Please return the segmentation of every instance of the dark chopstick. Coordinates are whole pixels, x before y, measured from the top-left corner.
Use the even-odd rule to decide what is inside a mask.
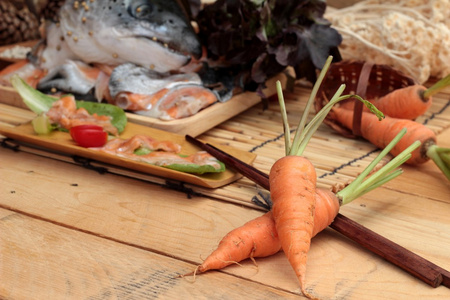
[[[351,239],[360,245],[406,271],[417,278],[435,288],[442,284],[450,289],[450,272],[440,267],[420,256],[382,236],[376,233],[356,222],[340,214],[334,220],[330,225],[331,228]]]
[[[442,284],[450,289],[450,272],[438,266],[401,246],[346,217],[339,213],[330,225],[331,228],[342,234],[365,248],[378,255],[431,286],[435,288]],[[185,139],[214,156],[219,160],[264,188],[270,191],[269,180],[269,176],[265,173],[219,149],[210,144],[202,142],[192,136],[186,135]]]

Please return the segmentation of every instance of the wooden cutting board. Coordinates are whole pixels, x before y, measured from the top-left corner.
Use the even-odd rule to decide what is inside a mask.
[[[261,101],[261,97],[255,92],[245,92],[236,95],[226,102],[222,103],[218,102],[202,110],[193,116],[181,119],[167,121],[131,113],[127,113],[128,121],[134,123],[183,135],[188,134],[195,137],[252,107]],[[0,85],[0,103],[2,103],[17,107],[28,109],[19,94],[11,87]],[[286,74],[281,73],[276,76],[268,80],[266,84],[267,88],[262,91],[268,97],[276,94],[276,81],[279,79],[284,89],[287,83],[288,78]]]

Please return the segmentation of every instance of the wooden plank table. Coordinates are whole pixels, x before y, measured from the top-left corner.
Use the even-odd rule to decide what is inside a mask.
[[[218,242],[227,232],[253,218],[262,214],[261,210],[252,205],[246,190],[254,187],[246,178],[224,189],[212,190],[199,189],[201,195],[188,195],[184,192],[168,189],[163,181],[153,183],[108,173],[101,175],[91,170],[69,163],[0,147],[0,299],[281,299],[301,299],[297,280],[283,253],[257,260],[257,267],[250,261],[197,276],[181,278],[176,276],[192,271],[216,246]],[[404,166],[405,173],[397,179],[342,208],[341,213],[446,269],[450,270],[450,184],[431,162],[416,168]],[[444,287],[432,288],[329,228],[313,239],[307,267],[307,289],[322,299],[450,299],[450,289]],[[201,138],[217,142],[228,134],[238,148],[249,150],[255,140],[272,140],[280,133],[271,131],[269,124],[272,119],[271,110],[261,113],[260,108],[254,108],[212,130]],[[34,114],[13,107],[0,106],[0,122],[13,126],[29,120]],[[254,163],[265,172],[272,161],[260,148],[255,151],[260,159]],[[323,127],[313,144],[318,150],[325,140],[337,138],[330,135],[328,128]],[[438,134],[439,145],[450,148],[450,130],[448,126]],[[450,109],[446,108],[437,122],[450,123]],[[355,141],[353,145],[362,150],[369,145],[363,141]],[[252,133],[252,123],[260,124],[258,137]],[[352,177],[343,171],[333,181]],[[239,123],[240,131],[233,135],[234,123]],[[327,184],[322,175],[321,185]],[[354,168],[360,168],[361,161]]]

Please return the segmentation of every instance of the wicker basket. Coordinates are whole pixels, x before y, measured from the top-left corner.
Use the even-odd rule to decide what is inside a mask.
[[[329,101],[341,84],[346,84],[343,94],[356,94],[367,100],[375,99],[385,95],[393,90],[412,85],[417,83],[413,79],[386,65],[380,65],[357,61],[341,61],[331,65],[315,99],[315,108],[317,112]],[[346,128],[331,118],[329,114],[324,123],[328,125],[344,136],[354,138],[360,136],[360,124],[362,109],[362,102],[356,101],[353,121],[354,127],[353,131]],[[345,101],[355,101],[353,98]]]

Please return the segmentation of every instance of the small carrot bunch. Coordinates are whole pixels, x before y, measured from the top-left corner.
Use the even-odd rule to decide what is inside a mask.
[[[383,97],[373,102],[386,116],[384,122],[379,122],[374,115],[363,110],[362,114],[360,128],[361,136],[379,148],[383,149],[390,140],[403,128],[407,128],[408,132],[404,139],[392,149],[391,154],[395,156],[401,152],[413,142],[417,140],[421,141],[421,147],[414,152],[411,159],[407,163],[411,165],[419,165],[431,160],[439,167],[446,177],[450,180],[450,149],[437,146],[437,135],[430,129],[424,125],[413,120],[424,113],[431,104],[431,97],[450,84],[450,74],[428,89],[420,85],[414,85],[395,90]],[[350,104],[345,104],[338,107],[334,107],[329,115],[330,119],[337,122],[348,129],[353,130],[353,106]]]
[[[302,155],[310,139],[337,102],[353,97],[365,104],[379,123],[385,116],[369,102],[356,95],[342,95],[346,85],[342,85],[328,103],[320,110],[310,122],[305,126],[308,114],[317,92],[319,86],[314,87],[291,144],[289,127],[287,121],[286,111],[280,85],[278,84],[278,96],[282,113],[285,137],[285,146],[286,156],[275,162],[270,171],[269,177],[270,189],[270,195],[272,202],[272,213],[276,229],[280,240],[281,246],[296,274],[299,280],[302,293],[306,296],[310,297],[305,288],[305,279],[307,255],[309,250],[312,237],[329,225],[337,214],[340,206],[353,200],[372,189],[399,175],[398,171],[388,174],[381,172],[364,186],[361,182],[364,177],[360,177],[338,197],[330,192],[326,193],[316,189],[316,174],[313,164]],[[411,147],[406,150],[395,163],[401,164],[410,158],[411,153],[421,142],[413,142]],[[403,129],[383,151],[383,156],[396,145],[407,132]],[[318,208],[316,204],[320,201],[325,201],[322,205],[327,208],[319,214],[315,213]],[[325,75],[328,66],[326,65],[321,75]],[[315,229],[315,223],[322,225]],[[323,77],[319,76],[318,83],[320,83]]]
[[[350,184],[342,190],[335,194],[328,190],[316,188],[316,173],[313,165],[306,158],[301,155],[310,139],[334,104],[351,96],[341,96],[344,89],[344,84],[336,93],[334,98],[305,126],[307,115],[319,86],[331,61],[329,57],[314,87],[291,145],[290,132],[287,122],[286,112],[280,82],[277,86],[284,126],[286,156],[278,160],[271,169],[269,176],[271,198],[273,203],[271,211],[229,232],[220,242],[217,249],[210,254],[191,274],[202,273],[209,270],[220,269],[248,258],[263,257],[274,254],[283,249],[299,280],[302,293],[308,297],[312,297],[305,289],[306,262],[311,240],[315,235],[327,227],[334,219],[338,213],[340,206],[349,203],[355,199],[394,178],[400,175],[402,171],[398,167],[411,157],[411,152],[420,145],[420,142],[415,142],[403,152],[368,178],[373,169],[389,152],[405,134],[407,130],[402,130],[358,177]],[[362,101],[382,118],[382,114],[366,101],[357,96],[358,100]]]

